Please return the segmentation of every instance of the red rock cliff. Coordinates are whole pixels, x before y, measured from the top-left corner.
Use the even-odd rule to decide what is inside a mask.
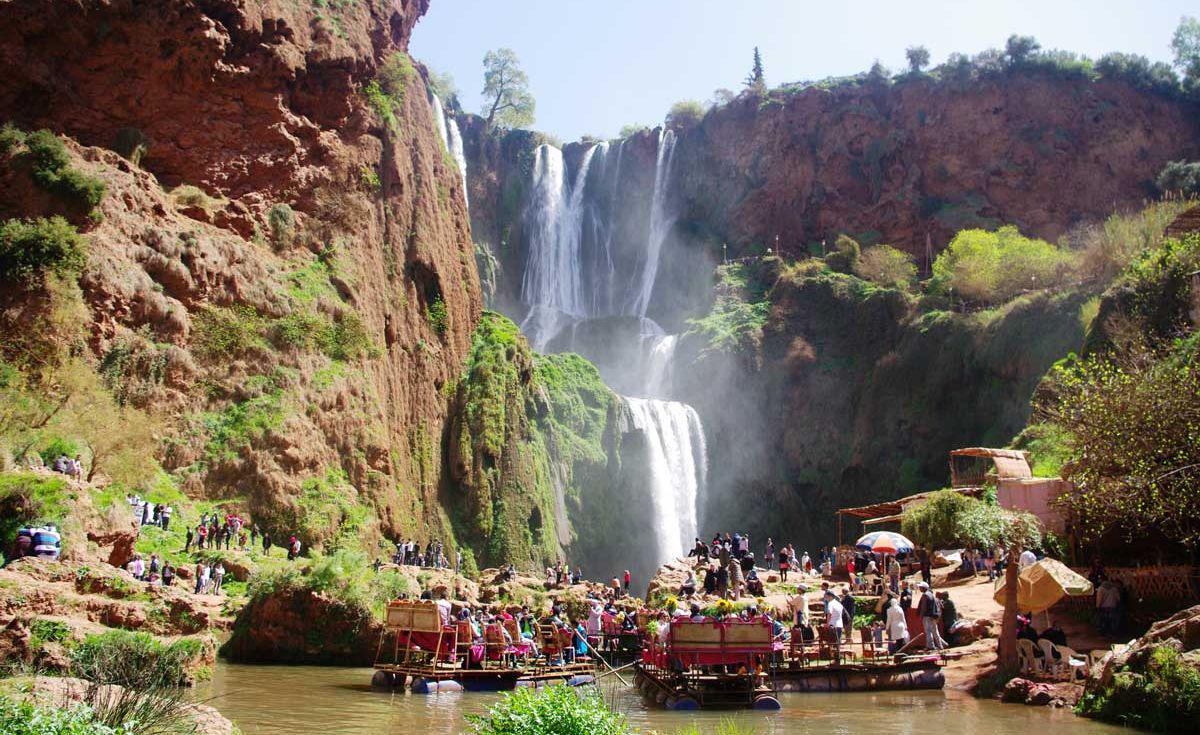
[[[241,500],[277,537],[299,530],[309,543],[330,539],[340,527],[369,536],[378,526],[395,534],[449,538],[449,522],[440,505],[440,438],[447,408],[441,388],[460,371],[482,303],[459,177],[436,135],[423,77],[404,56],[410,32],[429,0],[372,0],[324,5],[268,0],[83,0],[49,3],[20,0],[0,4],[0,117],[29,130],[46,128],[67,138],[73,166],[106,181],[99,224],[85,224],[90,260],[81,280],[93,358],[116,366],[133,402],[162,416],[170,429],[162,460],[193,494]],[[35,216],[54,212],[13,159],[0,162],[0,217]],[[364,90],[388,59],[398,63],[404,81],[385,112],[370,104]]]

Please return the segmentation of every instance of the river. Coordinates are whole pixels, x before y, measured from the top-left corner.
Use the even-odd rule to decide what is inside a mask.
[[[463,714],[484,712],[498,695],[467,693],[427,695],[374,692],[370,688],[371,669],[233,665],[220,663],[211,681],[198,686],[197,695],[235,722],[245,735],[328,735],[335,733],[454,735],[470,732]],[[671,734],[696,723],[701,731],[717,732],[716,726],[723,718],[736,717],[756,735],[807,733],[828,735],[924,735],[935,732],[950,735],[1028,735],[1037,732],[1071,735],[1131,732],[1073,716],[1069,711],[1057,711],[978,700],[957,692],[853,694],[782,694],[783,709],[777,712],[717,713],[675,713],[645,707],[632,689],[612,689],[618,707],[637,730]]]

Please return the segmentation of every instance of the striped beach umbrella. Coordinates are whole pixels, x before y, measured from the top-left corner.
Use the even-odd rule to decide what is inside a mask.
[[[860,538],[855,545],[860,550],[878,553],[894,554],[911,552],[914,548],[913,543],[904,536],[898,533],[887,531],[880,531],[867,534]]]

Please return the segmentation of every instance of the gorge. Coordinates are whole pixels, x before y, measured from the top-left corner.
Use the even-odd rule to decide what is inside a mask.
[[[653,125],[563,143],[549,133],[471,113],[408,45],[432,0],[13,0],[0,5],[0,277],[0,541],[8,545],[21,524],[57,523],[63,532],[63,572],[0,579],[0,610],[6,617],[79,618],[69,635],[126,627],[162,638],[230,631],[225,655],[242,663],[368,663],[385,603],[402,595],[443,594],[478,605],[583,605],[582,590],[538,586],[558,560],[609,586],[627,569],[639,594],[660,569],[718,531],[749,533],[756,556],[769,537],[812,553],[836,540],[835,511],[948,486],[947,452],[962,445],[1033,449],[1035,470],[1056,475],[1072,457],[1033,403],[1060,388],[1050,380],[1124,334],[1141,335],[1157,357],[1195,346],[1195,246],[1181,226],[1193,202],[1160,186],[1164,169],[1200,159],[1200,96],[1182,81],[1055,53],[985,52],[932,67],[745,88]],[[229,604],[123,588],[133,553],[182,564],[229,563]],[[196,556],[190,535],[201,514],[244,519],[276,545],[299,543],[299,563],[267,544]],[[31,666],[68,657],[46,640],[13,626],[0,640]],[[125,495],[176,506],[176,529],[131,525]],[[447,569],[385,568],[401,541],[444,552]],[[70,477],[53,465],[74,456],[82,466]],[[205,642],[203,667],[215,664],[216,641]]]

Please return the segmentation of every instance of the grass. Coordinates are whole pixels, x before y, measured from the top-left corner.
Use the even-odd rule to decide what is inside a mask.
[[[632,732],[624,717],[606,704],[598,691],[579,692],[562,684],[541,689],[519,688],[491,707],[487,714],[482,716],[466,715],[473,732],[479,735],[625,735]]]
[[[54,523],[61,526],[66,517],[70,492],[66,478],[29,472],[0,473],[0,541],[6,549],[15,537],[19,528],[31,523]]]

